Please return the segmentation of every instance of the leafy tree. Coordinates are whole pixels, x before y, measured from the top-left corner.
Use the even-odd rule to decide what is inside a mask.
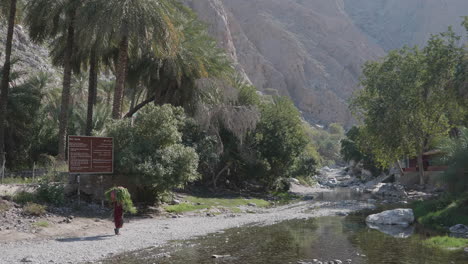
[[[256,134],[258,150],[260,154],[261,158],[265,159],[269,166],[268,175],[265,175],[266,182],[270,185],[279,178],[287,175],[287,171],[291,167],[298,156],[302,153],[308,142],[306,135],[303,129],[302,122],[299,111],[290,100],[284,97],[275,97],[273,103],[263,105],[261,109],[261,118],[258,124]]]
[[[197,168],[198,162],[198,156],[193,148],[182,145],[182,130],[186,122],[186,118],[182,108],[178,108],[168,105],[161,106],[149,106],[143,109],[134,120],[126,119],[115,121],[108,129],[108,136],[114,137],[115,147],[115,156],[116,172],[119,174],[134,180],[137,186],[151,190],[152,195],[159,196],[175,187],[180,187],[198,178]]]
[[[7,115],[8,96],[9,90],[10,77],[11,67],[11,63],[12,45],[15,22],[17,5],[17,0],[10,0],[9,3],[8,20],[7,35],[5,47],[5,59],[4,64],[2,68],[2,78],[0,84],[0,168],[3,164],[5,155],[4,151],[5,147],[5,131]]]
[[[381,165],[387,167],[406,155],[410,156],[417,155],[420,172],[420,183],[424,183],[423,153],[428,150],[429,144],[435,137],[446,134],[451,126],[449,121],[459,118],[460,109],[452,83],[456,72],[457,63],[463,51],[457,44],[459,38],[450,30],[446,33],[432,36],[425,48],[421,50],[416,47],[411,49],[405,47],[400,50],[391,51],[381,62],[369,62],[364,66],[361,84],[365,88],[353,99],[352,106],[354,111],[364,124],[362,134],[371,145],[374,156]]]

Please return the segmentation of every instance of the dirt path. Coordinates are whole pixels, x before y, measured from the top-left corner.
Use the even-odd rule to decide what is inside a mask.
[[[181,240],[204,235],[225,229],[253,223],[266,224],[271,224],[281,221],[298,218],[308,218],[340,214],[372,207],[369,203],[350,200],[346,201],[328,202],[305,201],[294,204],[265,209],[258,209],[256,214],[242,214],[237,216],[227,215],[220,215],[215,217],[195,216],[188,216],[180,218],[162,218],[135,220],[125,225],[120,236],[114,236],[111,222],[106,220],[100,223],[96,223],[87,229],[79,230],[72,234],[77,236],[64,236],[60,238],[51,238],[55,235],[39,237],[32,241],[0,242],[0,264],[21,263],[25,261],[32,263],[69,263],[92,262],[116,254],[164,244],[172,240]]]

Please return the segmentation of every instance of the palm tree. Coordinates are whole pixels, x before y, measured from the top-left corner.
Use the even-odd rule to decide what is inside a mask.
[[[58,155],[59,160],[66,160],[66,143],[68,123],[68,119],[70,104],[70,92],[72,72],[72,59],[74,51],[75,35],[75,21],[77,14],[77,10],[82,1],[76,0],[36,0],[29,2],[27,6],[26,23],[31,39],[36,42],[43,42],[48,39],[61,37],[66,39],[65,51],[62,65],[64,70],[63,75],[63,79],[61,105],[59,120],[59,132]]]
[[[102,43],[99,37],[99,34],[91,32],[87,28],[81,27],[75,27],[75,39],[73,56],[71,60],[73,71],[76,73],[80,73],[83,71],[88,71],[88,82],[87,107],[86,126],[84,132],[85,135],[90,136],[93,129],[93,111],[96,104],[97,96],[97,90],[98,76],[100,72],[100,62],[103,60],[109,64],[109,58],[112,54],[112,46],[110,50],[106,50],[106,47],[102,47]],[[52,49],[50,53],[54,65],[62,65],[64,64],[67,42],[63,36],[59,36],[52,44]],[[84,22],[77,19],[75,24],[81,24]]]
[[[187,10],[178,1],[168,0],[109,0],[105,1],[99,0],[90,0],[86,5],[83,15],[84,20],[88,22],[87,26],[100,34],[104,41],[110,45],[115,45],[118,50],[118,55],[115,64],[115,69],[116,81],[114,93],[112,116],[115,120],[121,118],[122,106],[124,95],[124,87],[126,80],[129,56],[137,56],[138,54],[151,53],[160,55],[165,54],[167,55],[172,53],[179,37],[174,22],[180,14]]]
[[[2,71],[2,77],[0,85],[0,144],[0,166],[3,165],[5,145],[5,133],[6,119],[9,87],[11,66],[11,61],[12,45],[15,22],[17,0],[10,0],[10,5],[8,19],[8,23],[7,36],[5,48],[5,60]]]

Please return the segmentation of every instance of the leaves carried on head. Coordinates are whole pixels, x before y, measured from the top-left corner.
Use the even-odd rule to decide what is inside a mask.
[[[137,210],[133,204],[130,193],[129,193],[128,189],[120,186],[118,187],[113,187],[108,190],[105,192],[105,196],[108,201],[112,203],[115,202],[122,204],[124,211],[130,213],[134,214],[138,211]],[[115,195],[115,197],[113,200],[112,195],[113,191]]]

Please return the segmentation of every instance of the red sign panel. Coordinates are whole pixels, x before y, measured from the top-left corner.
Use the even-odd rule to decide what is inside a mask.
[[[113,138],[95,137],[69,136],[68,140],[69,154],[69,172],[79,174],[98,174],[113,173]]]

